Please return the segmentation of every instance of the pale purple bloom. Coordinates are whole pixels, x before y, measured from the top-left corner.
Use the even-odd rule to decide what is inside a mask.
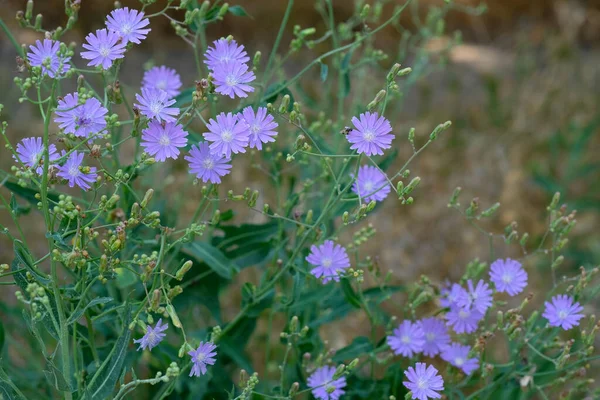
[[[172,98],[177,96],[180,92],[182,84],[180,76],[176,71],[177,70],[164,66],[155,66],[143,74],[142,87],[163,90]]]
[[[438,373],[438,370],[432,366],[428,366],[424,363],[416,363],[415,368],[409,367],[407,371],[404,372],[408,380],[403,382],[404,386],[409,389],[412,395],[412,399],[424,400],[441,398],[441,395],[437,392],[444,390],[443,379]]]
[[[543,317],[547,319],[550,326],[556,327],[560,327],[564,330],[568,330],[575,326],[579,326],[579,320],[584,317],[582,313],[583,307],[577,302],[575,302],[573,297],[566,295],[557,295],[552,298],[550,302],[545,302],[545,310]]]
[[[143,115],[150,119],[156,119],[159,121],[171,122],[176,120],[175,116],[179,115],[180,110],[175,107],[169,107],[177,101],[170,98],[167,92],[158,89],[148,88],[141,88],[142,95],[136,94],[135,96],[139,104],[134,104],[140,111]]]
[[[355,128],[347,135],[347,140],[352,144],[351,149],[356,149],[359,154],[363,153],[369,156],[376,155],[382,155],[384,150],[390,148],[394,135],[391,133],[392,129],[390,122],[384,117],[379,115],[375,112],[368,112],[360,114],[359,118],[353,117],[352,122]]]
[[[424,334],[424,342],[422,351],[424,355],[432,357],[440,353],[444,347],[450,343],[450,335],[449,335],[444,321],[438,318],[432,317],[425,318],[420,321],[420,326]]]
[[[150,29],[143,29],[150,24],[148,18],[144,18],[144,12],[126,7],[113,10],[107,17],[106,25],[109,30],[116,33],[122,39],[125,44],[129,42],[140,44],[141,40],[145,39]]]
[[[204,182],[217,183],[221,183],[221,177],[230,173],[231,165],[229,159],[211,152],[209,145],[205,142],[200,142],[198,146],[192,145],[189,155],[184,157],[189,163],[191,173]]]
[[[180,153],[179,148],[184,147],[187,143],[187,132],[183,130],[182,126],[173,122],[162,123],[155,120],[151,120],[147,128],[142,131],[142,137],[141,146],[145,148],[145,152],[154,157],[156,161],[163,162],[168,158],[177,159]]]
[[[146,332],[142,338],[134,340],[134,343],[139,343],[140,345],[137,351],[146,349],[151,350],[155,347],[163,340],[166,335],[164,331],[168,329],[168,324],[161,325],[162,323],[162,319],[159,319],[157,323],[153,329],[150,325],[146,327]]]
[[[512,296],[514,296],[522,292],[527,285],[528,277],[527,272],[522,268],[522,264],[518,261],[508,258],[504,260],[498,259],[492,263],[490,269],[490,278],[495,285],[497,292],[505,292]]]
[[[241,117],[246,124],[250,134],[249,137],[249,148],[257,148],[258,150],[262,150],[262,143],[275,142],[275,137],[277,133],[274,129],[278,127],[278,125],[274,120],[273,116],[267,112],[266,107],[259,107],[255,115],[253,108],[249,106],[244,108],[242,112]]]
[[[333,240],[326,240],[321,246],[312,245],[310,249],[310,254],[306,257],[306,261],[315,266],[317,266],[310,271],[316,278],[322,278],[322,282],[326,283],[332,280],[339,282],[340,278],[340,274],[345,269],[350,267],[350,261],[345,248],[338,244],[334,244]]]
[[[69,60],[72,58],[67,56],[62,56],[59,54],[60,48],[60,42],[49,39],[44,39],[43,41],[37,40],[35,45],[30,46],[30,51],[27,55],[30,65],[36,67],[42,67],[42,75],[47,75],[54,78],[67,72],[70,68]]]
[[[101,65],[104,70],[109,69],[115,60],[123,58],[126,44],[120,39],[119,35],[106,29],[98,29],[95,34],[90,32],[86,37],[87,43],[83,43],[83,47],[88,50],[81,53],[81,57],[91,61],[86,65],[91,66],[97,66]]]
[[[372,166],[364,165],[359,168],[357,178],[352,187],[352,191],[361,197],[364,201],[368,203],[372,201],[382,201],[387,197],[390,192],[391,188],[385,176],[378,168]]]
[[[346,377],[342,376],[334,379],[336,368],[332,366],[324,366],[319,368],[312,374],[311,374],[307,380],[308,387],[312,389],[312,393],[315,398],[319,400],[338,400],[345,392],[344,388],[346,387]]]
[[[216,120],[210,119],[207,125],[209,132],[203,133],[204,138],[211,143],[210,146],[211,151],[219,155],[223,155],[229,158],[232,153],[245,153],[245,148],[249,143],[250,132],[247,127],[244,121],[240,121],[237,117],[231,113],[226,114],[223,112],[216,116]]]
[[[16,146],[16,151],[18,158],[13,155],[14,160],[22,162],[25,165],[35,170],[39,176],[43,173],[44,149],[43,141],[41,137],[23,138]],[[50,144],[48,147],[49,155],[49,161],[52,162],[59,159],[59,155],[54,144]]]
[[[220,94],[228,96],[233,99],[237,96],[243,98],[247,97],[247,93],[254,91],[254,88],[247,84],[255,80],[255,76],[253,72],[248,70],[249,69],[246,64],[235,61],[218,66],[213,72],[213,81],[216,88],[215,91]]]
[[[461,369],[466,375],[470,375],[471,373],[479,368],[479,360],[476,358],[469,358],[469,353],[471,349],[469,345],[462,345],[458,343],[452,343],[444,348],[441,354],[441,358],[449,363],[454,366]]]
[[[188,353],[191,357],[193,364],[192,368],[189,375],[190,377],[194,376],[198,376],[206,374],[207,370],[206,365],[214,365],[216,361],[215,357],[217,353],[215,350],[217,346],[210,342],[205,343],[201,342],[196,350],[189,351]]]
[[[441,296],[439,300],[442,307],[446,308],[456,304],[458,298],[464,295],[467,295],[466,290],[456,283],[447,282],[442,288],[440,292],[441,292]]]
[[[71,133],[78,137],[83,137],[88,138],[94,134],[103,132],[106,128],[107,124],[105,118],[108,110],[102,106],[99,100],[93,97],[88,99],[82,104],[78,104],[78,94],[76,93],[68,94],[58,102],[58,106],[56,110],[57,117],[55,119],[61,129],[66,133]]]
[[[58,177],[68,180],[70,188],[76,185],[85,190],[90,188],[89,184],[96,181],[97,176],[95,167],[89,167],[89,172],[85,173],[80,170],[84,155],[85,154],[74,151],[69,157],[64,165],[59,167]]]
[[[472,280],[467,280],[468,289],[464,292],[462,292],[457,299],[457,305],[464,308],[474,308],[481,313],[484,314],[492,304],[492,290],[490,289],[488,284],[481,280],[474,287]]]
[[[461,307],[456,305],[452,305],[449,312],[446,314],[447,324],[451,326],[456,333],[471,333],[477,330],[478,323],[485,316],[475,308],[470,309]]]
[[[393,330],[393,334],[387,337],[387,343],[396,355],[401,355],[405,357],[410,357],[422,351],[425,343],[424,334],[420,324],[417,322],[412,322],[405,319],[397,328]]]
[[[224,38],[213,41],[214,47],[209,47],[205,54],[206,58],[204,62],[211,70],[215,70],[225,64],[232,62],[245,63],[249,61],[249,59],[243,45],[238,45],[235,40],[228,40]]]
[[[61,99],[59,99],[56,111],[57,116],[54,120],[65,133],[75,133],[76,129],[76,124],[78,117],[78,113],[77,108],[79,107],[78,98],[78,92],[68,94]]]

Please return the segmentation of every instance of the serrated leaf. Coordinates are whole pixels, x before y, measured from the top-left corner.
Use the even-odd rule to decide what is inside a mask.
[[[205,242],[194,242],[188,244],[183,247],[183,252],[186,253],[209,266],[212,270],[220,276],[227,279],[231,279],[234,271],[237,271],[237,267],[218,249],[210,244]]]
[[[236,5],[235,6],[231,6],[228,8],[228,12],[236,16],[246,17],[250,17],[250,16],[245,10],[242,6]]]
[[[67,321],[67,326],[77,321],[83,315],[85,311],[91,307],[102,304],[105,304],[113,300],[112,298],[108,297],[102,297],[100,298],[96,298],[92,300],[86,305],[83,307],[78,306],[72,314]]]
[[[320,72],[320,77],[321,81],[325,82],[327,78],[328,74],[328,65],[324,63],[321,63]]]

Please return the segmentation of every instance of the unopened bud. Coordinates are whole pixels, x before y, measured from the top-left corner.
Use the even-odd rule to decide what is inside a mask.
[[[154,190],[152,189],[148,189],[140,205],[142,209],[143,208],[146,208],[148,204],[151,200],[153,196]]]
[[[367,105],[367,109],[370,111],[372,111],[385,97],[387,92],[385,91],[387,90],[380,90],[377,94],[375,98]]]
[[[500,203],[496,202],[498,203],[496,203],[487,209],[482,212],[481,215],[483,217],[489,217],[493,215],[498,209],[500,207]]]
[[[400,77],[410,74],[412,72],[412,68],[408,67],[401,70],[397,73],[397,76]]]
[[[421,178],[419,177],[414,177],[410,182],[405,188],[403,193],[406,194],[410,194],[419,184],[421,180]]]
[[[298,382],[294,382],[291,386],[288,394],[290,398],[291,397],[294,397],[297,393],[299,389],[299,385],[300,386]]]
[[[224,3],[221,7],[218,13],[217,18],[218,19],[222,19],[228,11],[229,7],[228,3]]]
[[[159,308],[160,304],[161,296],[161,292],[159,289],[155,289],[153,292],[151,302],[151,309],[155,311]]]
[[[221,214],[220,210],[215,210],[215,211],[212,217],[211,221],[211,225],[213,225],[213,226],[218,224],[220,220],[221,216]]]
[[[187,260],[177,272],[176,275],[175,274],[177,280],[181,281],[184,277],[186,273],[190,270],[193,265],[193,262],[189,260]]]
[[[451,126],[451,121],[446,121],[445,123],[441,124],[440,124],[434,129],[430,135],[430,140],[435,140],[440,133],[445,130]]]
[[[286,94],[282,99],[279,109],[279,113],[283,113],[287,112],[289,106],[290,100],[290,96]]]

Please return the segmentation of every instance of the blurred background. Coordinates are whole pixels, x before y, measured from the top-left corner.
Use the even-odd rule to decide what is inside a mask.
[[[405,134],[414,126],[421,144],[436,125],[450,119],[454,124],[436,143],[421,154],[411,166],[412,175],[423,178],[412,206],[401,206],[388,200],[370,222],[378,229],[377,240],[370,248],[383,270],[393,270],[397,281],[410,282],[423,273],[437,280],[458,278],[469,261],[477,258],[490,262],[488,239],[446,205],[456,185],[464,188],[460,203],[464,205],[477,196],[483,209],[498,201],[502,205],[496,217],[483,225],[489,231],[502,234],[504,227],[516,220],[519,232],[529,232],[535,241],[546,229],[546,207],[555,191],[560,191],[569,208],[578,210],[576,227],[566,253],[565,274],[575,274],[578,267],[596,265],[600,259],[600,59],[600,2],[589,0],[456,0],[457,9],[449,12],[446,23],[447,36],[424,42],[421,47],[433,66],[405,92],[402,106],[387,114],[399,136],[395,143],[400,149],[399,166],[411,155]],[[148,39],[133,50],[123,68],[122,80],[135,87],[141,80],[144,62],[151,61],[178,69],[185,86],[191,86],[197,78],[193,56],[186,44],[175,35],[166,18],[155,21]],[[209,40],[232,33],[253,54],[257,49],[268,55],[287,4],[282,0],[235,0],[230,3],[242,5],[251,18],[228,15],[222,22],[208,27]],[[2,117],[10,123],[9,133],[14,142],[25,136],[39,135],[41,125],[33,105],[17,103],[18,91],[11,81],[17,72],[12,44],[0,32],[0,102],[6,105]],[[113,2],[106,0],[82,0],[79,25],[66,39],[81,43],[86,33],[102,27]],[[289,25],[314,26],[321,33],[326,27],[312,0],[297,0]],[[17,27],[14,17],[17,10],[24,9],[25,1],[0,0],[0,16],[12,27],[18,42],[30,44],[40,37]],[[405,15],[400,26],[390,27],[378,35],[377,46],[385,51],[395,49],[404,30],[418,29],[414,15]],[[36,1],[35,13],[43,13],[46,26],[64,22],[63,0]],[[233,187],[260,186],[255,169],[236,168],[228,183]],[[531,282],[548,282],[548,265],[538,260],[528,267]],[[341,22],[351,15],[354,3],[346,0],[336,0],[333,9]],[[316,57],[302,52],[287,63],[290,74]],[[520,256],[516,245],[509,248],[497,239],[494,249],[496,256]],[[0,237],[0,262],[10,262],[12,256],[7,237]],[[33,212],[27,218],[26,228],[43,238],[39,219]],[[430,7],[444,4],[437,0],[420,0],[417,16],[426,16]],[[448,52],[443,51],[457,30],[461,32],[463,41]],[[13,162],[2,152],[0,167],[7,170]],[[178,179],[167,181],[176,197]],[[282,43],[285,49],[292,38],[290,28]],[[361,320],[346,320],[360,331]],[[13,227],[4,212],[1,224]],[[437,66],[441,52],[444,56],[443,68]],[[138,6],[136,1],[122,1],[123,5]],[[402,65],[414,67],[409,57]],[[40,252],[44,251],[45,241],[39,240]],[[345,335],[330,336],[344,342]],[[193,210],[193,200],[183,207]],[[315,75],[315,88],[320,83]]]

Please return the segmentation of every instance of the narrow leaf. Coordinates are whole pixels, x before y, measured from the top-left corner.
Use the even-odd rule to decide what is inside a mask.
[[[184,246],[183,251],[188,254],[194,257],[199,261],[206,263],[213,271],[222,277],[230,280],[234,271],[237,271],[237,267],[218,249],[206,242],[194,242]]]
[[[77,321],[83,315],[85,311],[91,307],[101,304],[105,304],[113,300],[112,298],[108,297],[102,297],[91,300],[88,304],[83,307],[79,305],[67,321],[67,326]]]
[[[328,74],[328,65],[324,63],[321,63],[320,75],[320,79],[324,82],[326,81]]]
[[[236,5],[234,6],[230,6],[228,9],[229,13],[230,13],[236,16],[246,17],[250,17],[250,16],[245,10],[242,6]]]

